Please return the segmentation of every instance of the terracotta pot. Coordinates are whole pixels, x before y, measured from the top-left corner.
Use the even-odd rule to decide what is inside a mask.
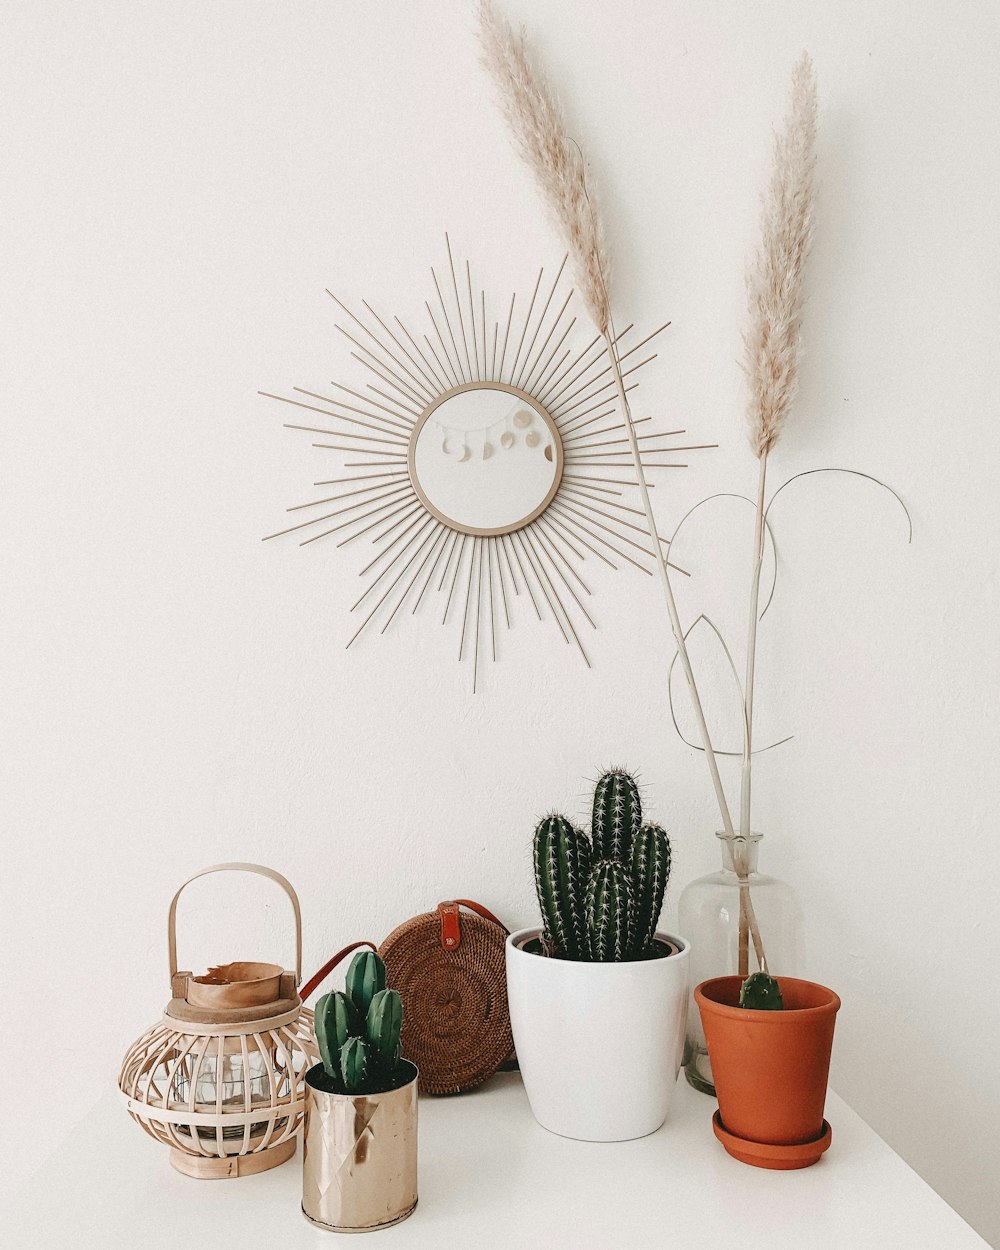
[[[797,1168],[813,1164],[830,1143],[830,1129],[823,1116],[835,1020],[841,1001],[834,992],[818,984],[789,977],[777,977],[786,1009],[779,1011],[755,1011],[739,1008],[740,976],[725,976],[701,982],[694,993],[704,1028],[719,1105],[715,1132],[728,1151],[742,1161],[769,1168]]]
[[[687,942],[668,934],[655,935],[663,953],[661,958],[619,963],[578,962],[541,955],[537,927],[512,934],[506,942],[509,1010],[518,1061],[532,1113],[541,1126],[561,1136],[590,1141],[619,1141],[642,1137],[659,1129],[667,1115],[681,1061],[689,994]]]

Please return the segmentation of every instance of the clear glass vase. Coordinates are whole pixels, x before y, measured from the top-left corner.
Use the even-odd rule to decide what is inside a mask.
[[[762,956],[771,975],[800,976],[802,959],[802,913],[795,893],[786,883],[757,871],[760,833],[752,833],[747,837],[718,833],[722,854],[722,870],[697,879],[686,886],[679,901],[678,930],[691,946],[691,988],[707,978],[733,974],[748,975],[762,968]],[[684,1062],[685,1077],[692,1086],[710,1095],[715,1093],[705,1039],[697,1006],[692,1002],[689,1006]]]

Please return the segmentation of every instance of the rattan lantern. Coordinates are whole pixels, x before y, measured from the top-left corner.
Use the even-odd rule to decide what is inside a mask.
[[[180,1172],[199,1178],[230,1178],[261,1172],[292,1157],[305,1106],[304,1072],[319,1059],[297,988],[301,979],[301,914],[295,890],[281,874],[256,864],[230,863],[209,867],[183,883],[171,902],[168,918],[168,943],[172,997],[161,1019],[132,1045],[123,1062],[118,1082],[130,1114],[152,1137],[170,1148],[170,1163]],[[245,871],[269,877],[284,889],[293,906],[296,932],[296,962],[294,974],[274,964],[230,964],[200,976],[177,971],[175,910],[182,890],[195,879],[218,871]]]

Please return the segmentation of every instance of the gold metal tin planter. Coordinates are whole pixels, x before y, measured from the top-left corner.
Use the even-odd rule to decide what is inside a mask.
[[[323,1071],[319,1064],[306,1074],[306,1103],[304,1136],[302,1212],[310,1222],[326,1230],[349,1233],[372,1231],[401,1222],[411,1214],[417,1204],[417,1068],[403,1060],[412,1075],[406,1085],[386,1092],[359,1096],[328,1093],[316,1088],[311,1078]]]

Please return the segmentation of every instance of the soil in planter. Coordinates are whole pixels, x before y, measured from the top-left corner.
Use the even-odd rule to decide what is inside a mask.
[[[656,939],[652,950],[639,958],[620,962],[642,962],[650,960],[668,958],[680,953],[681,948],[672,943]],[[527,937],[516,944],[518,949],[530,954],[559,959],[564,957],[556,955],[547,956],[539,937]],[[590,961],[576,960],[571,962],[592,962]],[[595,961],[599,962],[613,962],[611,961]]]
[[[391,1092],[401,1088],[410,1083],[417,1074],[417,1067],[411,1062],[401,1057],[393,1080],[387,1084],[375,1083],[375,1088],[367,1081],[362,1087],[346,1095],[327,1074],[323,1063],[321,1062],[308,1069],[305,1075],[306,1083],[319,1092],[336,1095],[340,1097],[354,1097],[358,1098],[371,1097]]]

